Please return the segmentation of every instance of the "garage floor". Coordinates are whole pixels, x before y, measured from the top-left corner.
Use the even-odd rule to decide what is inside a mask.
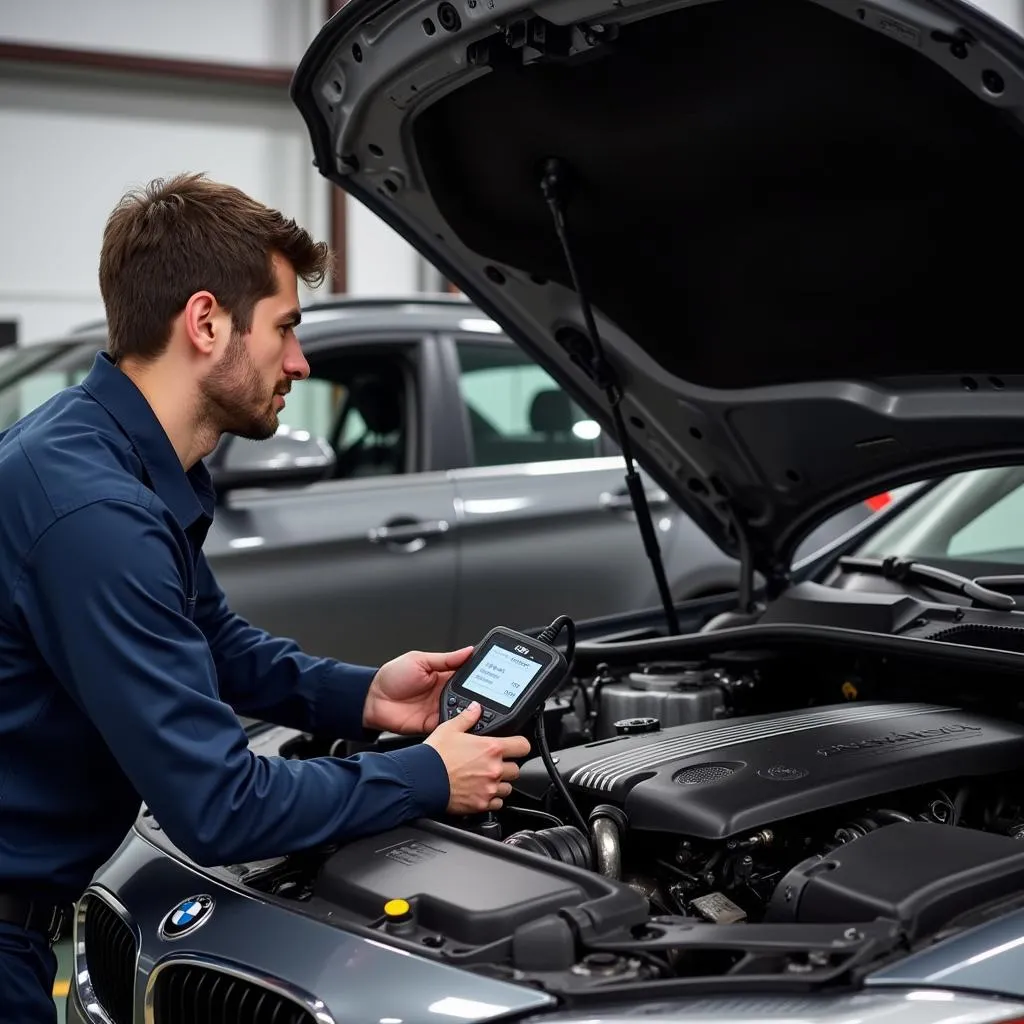
[[[57,1006],[59,1024],[65,1024],[65,1004],[72,974],[72,944],[70,939],[64,939],[54,948],[58,961],[57,979],[54,988],[54,1000]]]

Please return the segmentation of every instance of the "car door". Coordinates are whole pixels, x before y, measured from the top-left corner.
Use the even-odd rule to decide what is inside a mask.
[[[457,391],[452,401],[460,405],[468,439],[467,467],[452,471],[456,492],[461,567],[456,612],[456,643],[471,642],[497,622],[524,629],[544,624],[562,612],[580,620],[651,605],[657,601],[656,587],[625,488],[622,456],[605,456],[599,426],[589,419],[549,375],[507,340],[458,338],[445,339]],[[645,478],[649,502],[662,547],[671,547],[679,516],[661,489]]]
[[[294,639],[308,652],[373,665],[412,648],[439,649],[452,645],[457,557],[449,527],[454,521],[454,485],[444,472],[424,471],[424,433],[430,426],[429,403],[432,339],[423,338],[306,346],[312,376],[293,387],[281,420],[290,428],[319,434],[330,443],[338,460],[334,478],[301,486],[287,485],[235,491],[223,497],[205,550],[232,607],[255,625]],[[390,424],[379,401],[400,392],[402,425]]]

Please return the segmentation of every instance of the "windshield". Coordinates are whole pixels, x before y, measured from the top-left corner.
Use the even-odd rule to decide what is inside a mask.
[[[88,374],[99,346],[91,343],[62,343],[32,345],[18,350],[3,350],[11,353],[8,358],[0,360],[0,431],[4,430],[65,387],[79,383]]]
[[[970,471],[948,477],[883,527],[860,548],[856,554],[869,557],[901,556],[923,561],[961,564],[965,571],[976,565],[975,572],[998,572],[1001,567],[1010,572],[1019,572],[1024,562],[1024,467],[1017,466]]]

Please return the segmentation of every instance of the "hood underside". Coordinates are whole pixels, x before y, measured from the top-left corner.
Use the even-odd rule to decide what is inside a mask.
[[[296,74],[291,92],[310,129],[319,170],[390,223],[496,319],[606,426],[612,424],[581,308],[540,182],[545,161],[556,156],[564,168],[568,237],[615,381],[636,458],[725,550],[749,556],[763,573],[785,568],[798,541],[827,515],[877,490],[963,467],[1017,462],[1024,453],[1024,352],[1016,334],[1020,271],[1016,251],[1024,221],[1024,81],[1019,37],[965,4],[796,0],[635,1],[551,0],[528,7],[519,0],[351,0],[315,40]]]

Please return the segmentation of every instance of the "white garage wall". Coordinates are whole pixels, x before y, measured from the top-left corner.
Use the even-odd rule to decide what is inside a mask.
[[[4,0],[0,4],[0,37],[13,42],[234,64],[294,66],[323,18],[324,4],[319,0],[175,0],[171,4],[161,0]]]
[[[0,320],[18,320],[20,343],[31,344],[103,315],[97,281],[99,247],[105,218],[126,189],[181,171],[201,171],[236,185],[295,218],[320,238],[330,238],[330,185],[314,170],[306,127],[283,91],[279,98],[200,83],[129,79],[114,72],[86,75],[34,70],[28,75],[0,63],[0,137],[4,158],[0,163]],[[258,66],[292,67],[322,23],[323,0],[178,0],[173,6],[154,0],[89,0],[86,18],[80,0],[34,0],[26,4],[0,1],[0,41]],[[348,291],[355,294],[407,293],[434,286],[415,251],[373,215],[350,200],[347,248]]]
[[[347,268],[348,290],[351,294],[362,295],[411,294],[416,292],[437,290],[439,278],[413,248],[357,200],[348,199],[347,216]]]
[[[80,321],[102,315],[96,276],[102,231],[107,216],[124,191],[158,176],[199,170],[239,186],[264,202],[281,208],[324,238],[329,230],[328,187],[309,165],[308,142],[300,120],[286,105],[256,104],[236,99],[117,90],[110,87],[77,88],[55,83],[0,81],[0,135],[11,158],[3,160],[0,189],[6,245],[0,247],[0,319],[17,314],[21,321],[21,338],[25,343],[68,329]]]

